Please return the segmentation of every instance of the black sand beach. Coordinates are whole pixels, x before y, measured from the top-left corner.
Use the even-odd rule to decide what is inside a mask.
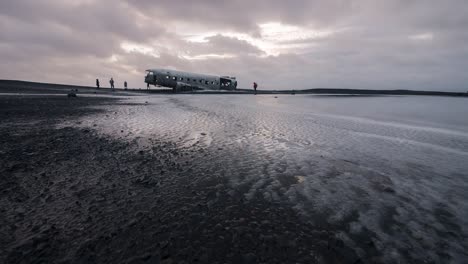
[[[150,150],[138,150],[134,141],[126,143],[99,136],[92,129],[54,128],[59,121],[76,119],[94,112],[89,106],[122,103],[116,98],[108,98],[52,96],[0,96],[0,159],[2,163],[0,170],[0,263],[258,263],[312,263],[316,262],[339,263],[356,263],[360,261],[351,249],[344,247],[343,242],[334,238],[333,231],[324,226],[313,225],[298,216],[291,208],[265,201],[261,196],[247,202],[240,194],[231,192],[222,184],[225,179],[197,171],[196,164],[199,158],[214,155],[201,149],[177,149],[173,143],[152,138]]]
[[[396,263],[461,263],[466,257],[466,164],[468,133],[464,131],[466,120],[452,113],[462,112],[467,108],[463,98],[445,97],[358,97],[298,95],[152,95],[87,87],[47,86],[10,86],[2,84],[0,92],[0,263]],[[441,101],[443,105],[451,104],[450,113],[443,107],[436,107]],[[73,90],[78,97],[66,96]]]

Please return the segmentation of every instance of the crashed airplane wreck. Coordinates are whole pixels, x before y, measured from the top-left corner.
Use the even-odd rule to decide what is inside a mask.
[[[150,69],[146,71],[145,82],[150,85],[172,88],[174,92],[205,90],[235,90],[237,87],[237,82],[236,77],[210,75],[187,72],[165,69]]]

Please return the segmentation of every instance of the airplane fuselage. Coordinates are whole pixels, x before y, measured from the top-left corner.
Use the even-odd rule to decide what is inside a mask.
[[[175,92],[182,91],[205,90],[235,90],[237,86],[237,81],[235,77],[210,75],[187,72],[165,69],[148,69],[145,78],[145,82],[151,85],[167,87],[172,88]]]

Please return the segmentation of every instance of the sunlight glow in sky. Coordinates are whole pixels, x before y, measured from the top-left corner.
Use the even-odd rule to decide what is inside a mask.
[[[299,54],[306,48],[312,46],[311,41],[328,37],[336,33],[338,31],[326,30],[316,30],[304,27],[295,26],[284,24],[277,22],[267,23],[259,24],[260,32],[261,37],[254,37],[251,35],[245,33],[233,32],[219,32],[213,31],[191,35],[183,35],[184,39],[191,42],[205,43],[209,41],[208,38],[218,35],[237,38],[237,39],[244,40],[265,52],[265,56],[275,55],[276,56],[283,53],[294,53]]]
[[[426,41],[430,41],[434,39],[434,35],[431,33],[422,33],[424,34],[419,34],[410,36],[409,39],[414,40]]]
[[[160,56],[158,52],[152,47],[148,45],[140,44],[136,43],[124,42],[122,44],[121,42],[121,47],[124,51],[128,53],[133,52],[142,53],[140,54],[149,55],[154,57],[158,57]]]
[[[186,55],[182,55],[179,57],[189,60],[199,60],[216,59],[225,59],[234,58],[237,56],[233,54],[203,54],[201,55],[192,56]]]

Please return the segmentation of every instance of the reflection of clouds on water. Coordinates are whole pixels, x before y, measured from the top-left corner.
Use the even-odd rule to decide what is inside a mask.
[[[463,259],[468,213],[468,165],[465,160],[468,149],[468,120],[459,117],[460,111],[468,112],[468,104],[458,98],[422,97],[383,97],[351,98],[295,96],[278,96],[196,95],[158,95],[132,98],[117,106],[111,106],[107,114],[83,119],[81,125],[94,127],[102,133],[120,138],[159,138],[175,142],[180,148],[203,149],[215,154],[211,157],[200,156],[198,164],[193,164],[194,173],[215,175],[226,178],[232,188],[243,195],[246,200],[261,199],[289,204],[317,225],[328,225],[336,229],[346,243],[365,255],[364,243],[372,243],[388,263],[407,258],[416,259],[427,258],[444,262],[444,254],[450,255],[454,261]],[[452,108],[445,107],[448,102]]]

